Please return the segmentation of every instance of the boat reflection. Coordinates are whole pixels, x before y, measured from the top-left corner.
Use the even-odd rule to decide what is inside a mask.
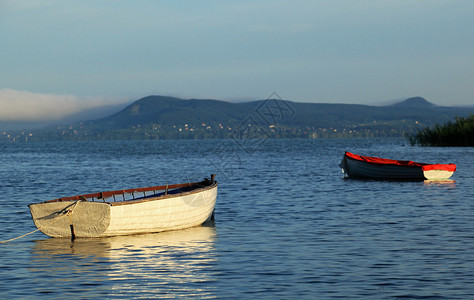
[[[73,241],[65,238],[52,238],[36,241],[32,251],[34,263],[34,272],[46,274],[48,279],[55,278],[59,281],[67,280],[70,284],[93,285],[96,290],[107,290],[107,296],[130,294],[135,295],[140,292],[141,297],[154,296],[162,294],[180,296],[205,296],[212,293],[212,283],[215,279],[215,269],[217,257],[215,249],[216,229],[211,225],[204,225],[183,230],[141,235],[121,236],[103,238],[77,239]]]
[[[441,180],[427,180],[423,181],[424,185],[427,186],[434,186],[451,188],[455,188],[456,186],[456,181],[454,180],[448,179],[445,179]]]

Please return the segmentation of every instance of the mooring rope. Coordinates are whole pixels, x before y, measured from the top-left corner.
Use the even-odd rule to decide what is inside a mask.
[[[73,215],[72,214],[79,201],[76,201],[72,209],[64,211],[63,213],[59,214],[59,216],[55,217],[55,220],[45,226],[40,227],[43,228],[51,225],[61,219],[60,217],[67,216]],[[34,233],[40,230],[40,228],[38,228],[38,229],[14,238],[2,241],[0,241],[0,244],[5,243],[16,240]]]

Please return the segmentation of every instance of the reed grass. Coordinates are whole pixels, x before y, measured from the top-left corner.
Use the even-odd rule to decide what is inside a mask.
[[[471,114],[469,117],[456,117],[454,122],[451,121],[443,125],[438,124],[431,128],[425,128],[421,130],[416,134],[409,137],[409,139],[412,145],[431,146],[439,146],[443,147],[458,146],[470,147],[474,146],[474,115]]]

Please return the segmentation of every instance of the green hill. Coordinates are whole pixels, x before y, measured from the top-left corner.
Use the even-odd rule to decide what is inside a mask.
[[[121,111],[109,117],[90,122],[90,124],[98,127],[112,129],[127,128],[132,126],[152,124],[167,125],[199,125],[203,123],[210,124],[234,124],[242,122],[247,117],[258,114],[258,108],[270,100],[263,100],[241,103],[235,103],[216,100],[195,99],[185,100],[177,98],[160,96],[149,96],[135,102]],[[388,106],[375,106],[351,104],[337,104],[303,103],[288,101],[283,101],[288,109],[293,111],[293,117],[278,120],[276,125],[295,126],[338,127],[377,122],[398,121],[418,121],[418,123],[430,124],[439,120],[450,120],[457,115],[468,115],[473,109],[437,106],[420,97],[416,97]]]
[[[195,125],[199,125],[203,123],[209,123],[236,122],[244,117],[249,111],[246,106],[224,101],[214,100],[199,100],[195,99],[187,100],[183,100],[178,98],[159,96],[150,96],[141,99],[128,106],[123,110],[106,118],[90,122],[90,125],[102,128],[113,129],[123,129],[138,125],[157,124],[165,126],[190,124]]]

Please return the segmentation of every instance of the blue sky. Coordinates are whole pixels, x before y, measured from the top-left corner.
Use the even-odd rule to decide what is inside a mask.
[[[438,105],[474,105],[474,1],[426,0],[295,0],[291,1],[269,0],[212,1],[90,0],[75,1],[61,0],[0,0],[0,120],[11,119],[48,118],[53,107],[57,116],[95,106],[138,99],[151,94],[168,95],[186,98],[209,98],[227,100],[244,100],[263,99],[275,92],[283,98],[301,102],[347,103],[371,104],[414,96],[421,96]]]

